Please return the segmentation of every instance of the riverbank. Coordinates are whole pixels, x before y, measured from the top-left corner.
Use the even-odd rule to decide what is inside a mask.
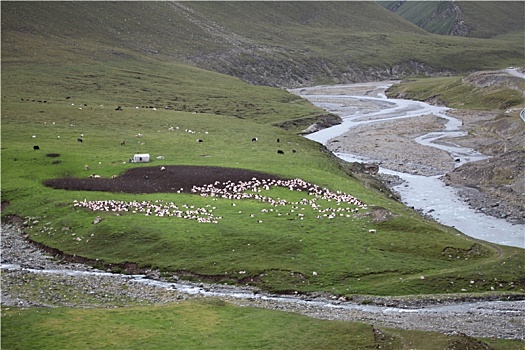
[[[252,306],[297,313],[321,319],[363,322],[387,327],[464,334],[475,337],[491,337],[511,339],[525,339],[522,321],[525,316],[525,296],[496,294],[481,297],[472,295],[454,295],[394,297],[355,296],[350,300],[341,299],[327,295],[289,296],[267,295],[256,290],[223,285],[197,284],[174,284],[152,279],[106,273],[81,264],[62,263],[38,249],[22,237],[23,233],[20,228],[12,225],[2,224],[1,240],[2,262],[2,307],[101,307],[106,308],[171,303],[196,298],[214,297],[239,306]]]

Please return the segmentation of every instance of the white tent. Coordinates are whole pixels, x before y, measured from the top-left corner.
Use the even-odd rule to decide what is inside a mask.
[[[150,155],[148,154],[135,154],[133,158],[133,162],[149,162],[150,160]]]

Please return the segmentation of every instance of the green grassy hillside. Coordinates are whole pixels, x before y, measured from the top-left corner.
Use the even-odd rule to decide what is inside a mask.
[[[417,74],[429,75],[523,65],[524,36],[507,37],[496,40],[479,40],[431,35],[373,2],[125,2],[2,2],[2,63],[45,62],[59,64],[66,62],[100,62],[131,57],[144,59],[177,60],[238,77],[251,83],[287,87],[320,83],[365,81],[400,77]]]
[[[517,31],[523,36],[525,28],[525,3],[517,1],[400,1],[378,1],[379,4],[431,33],[446,35],[454,35],[484,38],[489,38]]]
[[[424,101],[434,101],[452,108],[486,110],[490,110],[494,109],[505,110],[512,107],[517,108],[523,108],[525,105],[525,97],[523,93],[525,86],[525,81],[521,78],[512,76],[500,71],[488,71],[484,72],[477,72],[464,77],[453,77],[429,79],[408,79],[400,84],[396,84],[389,89],[388,96],[392,97],[396,96]]]
[[[78,65],[8,67],[2,81],[2,201],[9,203],[1,215],[17,214],[25,218],[32,239],[57,248],[69,254],[103,260],[109,263],[134,262],[145,268],[156,268],[168,275],[174,272],[213,277],[229,283],[238,283],[246,277],[252,277],[254,286],[273,291],[325,291],[339,295],[366,294],[417,294],[491,290],[520,291],[522,271],[517,248],[496,248],[489,244],[480,245],[450,229],[422,219],[418,214],[351,177],[331,157],[320,151],[319,145],[295,134],[273,126],[274,122],[315,115],[322,112],[282,89],[252,86],[231,77],[170,63],[148,64],[130,60],[98,65]],[[133,195],[96,192],[55,190],[43,185],[44,180],[61,177],[87,177],[91,172],[109,178],[137,165],[127,162],[131,154],[149,152],[153,159],[152,166],[184,164],[245,168],[303,180],[329,189],[350,194],[369,206],[361,214],[339,215],[331,219],[303,204],[274,208],[262,201],[215,199],[185,194],[155,194]],[[158,201],[173,202],[180,206],[215,207],[214,214],[222,218],[217,225],[174,218],[147,217],[139,214],[100,213],[74,207],[74,202],[85,200]],[[298,203],[306,195],[277,188],[267,191],[268,196]],[[376,223],[371,217],[378,207],[391,213],[388,220]],[[318,204],[328,211],[346,207],[322,199]],[[277,137],[286,155],[276,157]],[[105,217],[101,224],[91,224],[97,215]],[[83,144],[76,141],[80,133],[84,135]],[[160,108],[165,104],[178,107],[171,109]],[[494,284],[494,278],[509,283]],[[259,137],[258,143],[251,143],[252,137]],[[157,103],[158,109],[144,108]],[[202,144],[195,142],[198,137],[205,140]],[[90,165],[90,172],[84,171],[84,165]],[[483,270],[484,279],[476,277]],[[35,143],[41,150],[32,150]],[[114,110],[120,104],[122,111]]]
[[[196,3],[177,5],[153,2],[118,3],[2,3],[3,56],[2,75],[2,201],[10,203],[1,215],[18,214],[26,219],[32,239],[57,248],[65,252],[112,263],[132,261],[146,268],[157,268],[166,273],[183,271],[236,283],[249,275],[261,289],[280,291],[326,291],[336,294],[407,294],[497,290],[520,291],[524,284],[519,279],[524,268],[515,257],[521,250],[480,245],[448,228],[427,221],[357,178],[321,150],[321,146],[293,133],[273,126],[287,121],[317,118],[325,112],[281,89],[251,85],[234,78],[168,60],[170,54],[152,54],[136,45],[157,45],[162,37],[169,52],[225,49],[224,39],[239,45],[263,35],[258,29],[241,38],[231,34],[242,29],[226,28],[226,13],[250,13],[258,19],[243,18],[244,23],[254,23],[254,28],[273,19],[276,23],[269,32],[277,33],[278,28],[290,28],[284,33],[300,33],[305,37],[315,31],[336,38],[347,22],[334,20],[327,33],[318,28],[343,10],[370,11],[377,7],[386,16],[388,11],[379,7],[337,3],[333,8],[314,3],[297,5],[301,11],[286,14],[291,3],[268,5],[260,3]],[[184,164],[244,168],[302,180],[356,197],[370,207],[360,215],[342,215],[329,221],[309,207],[286,208],[285,216],[273,215],[265,202],[246,200],[236,203],[183,194],[135,195],[56,190],[43,186],[43,181],[61,177],[88,177],[83,167],[88,164],[91,172],[105,177],[118,176],[134,165],[126,161],[135,153],[151,153],[154,166]],[[105,221],[95,226],[91,223],[98,213],[76,208],[73,203],[84,200],[163,200],[191,206],[216,206],[216,214],[224,219],[216,226],[182,220],[128,215],[105,214]],[[304,199],[284,189],[272,189],[268,195],[294,202]],[[429,46],[435,45],[431,36],[416,34],[422,30],[406,24],[403,30],[424,40]],[[392,215],[384,223],[372,220],[374,210],[382,208]],[[186,27],[193,40],[175,31],[187,18],[199,28]],[[469,283],[481,268],[487,277],[475,284]],[[276,138],[280,138],[285,157],[276,157]],[[370,33],[361,34],[379,42],[389,36]],[[514,283],[494,286],[492,275]],[[335,203],[321,202],[326,210],[336,210]],[[63,14],[60,21],[49,21],[57,13]],[[335,52],[319,50],[318,54],[330,56]],[[64,234],[63,227],[71,228],[73,236]],[[367,231],[376,229],[380,234],[371,236]],[[279,73],[269,70],[264,73],[269,77]],[[465,39],[453,38],[460,47]],[[411,46],[410,37],[399,38]],[[211,24],[213,35],[204,35]],[[212,16],[207,11],[223,8]],[[222,39],[210,40],[219,32]],[[84,143],[75,141],[82,133]],[[283,34],[275,40],[284,40],[288,34]],[[252,144],[251,138],[258,137],[260,141]],[[200,21],[206,13],[206,26]],[[242,65],[230,68],[243,71]]]

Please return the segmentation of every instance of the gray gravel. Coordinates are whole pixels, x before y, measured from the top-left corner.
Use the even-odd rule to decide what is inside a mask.
[[[356,296],[350,301],[325,295],[279,298],[279,296],[265,295],[251,289],[220,285],[192,284],[181,285],[169,283],[155,285],[153,280],[136,279],[131,276],[107,273],[79,264],[61,263],[39,250],[22,238],[20,230],[14,226],[2,224],[1,247],[2,275],[2,305],[8,307],[12,306],[27,307],[37,306],[52,307],[62,306],[75,307],[103,307],[108,308],[135,305],[161,304],[196,298],[214,297],[241,306],[251,306],[298,313],[321,319],[355,321],[396,328],[432,331],[456,334],[461,333],[476,337],[494,337],[512,339],[524,339],[525,301],[492,302],[488,301],[465,301],[465,297],[445,296],[419,298],[415,297],[407,298]],[[233,294],[245,293],[243,298]]]

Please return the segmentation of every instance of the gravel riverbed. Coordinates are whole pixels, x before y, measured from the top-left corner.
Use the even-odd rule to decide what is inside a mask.
[[[465,296],[403,297],[384,297],[356,296],[350,300],[337,299],[326,295],[300,297],[265,295],[249,288],[243,288],[221,285],[193,284],[187,283],[183,289],[174,284],[155,284],[153,279],[139,280],[130,276],[106,273],[81,264],[63,263],[45,253],[23,238],[21,228],[7,224],[2,224],[1,241],[2,281],[2,307],[32,307],[36,306],[51,307],[65,306],[70,307],[116,307],[170,303],[188,299],[210,297],[210,293],[217,292],[212,296],[239,306],[252,306],[297,313],[321,319],[355,321],[396,328],[432,331],[455,334],[460,333],[475,337],[493,337],[511,339],[525,339],[523,322],[525,315],[525,300],[512,300],[501,302]],[[245,297],[238,297],[239,293],[243,293]],[[501,295],[491,299],[501,299]],[[193,287],[192,292],[186,292]]]

